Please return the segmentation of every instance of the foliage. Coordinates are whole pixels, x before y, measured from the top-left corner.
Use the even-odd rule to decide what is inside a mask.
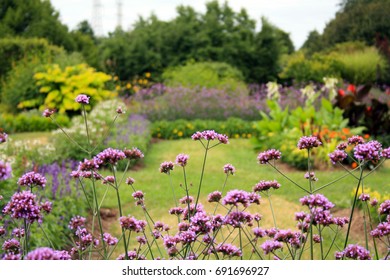
[[[83,63],[83,59],[78,53],[73,53],[69,55],[63,52],[51,57],[47,55],[43,56],[29,56],[16,62],[8,73],[2,84],[2,93],[1,100],[7,111],[13,113],[20,112],[22,108],[18,108],[18,105],[24,101],[39,98],[41,94],[34,78],[35,73],[42,71],[44,71],[45,67],[49,62],[58,64],[63,68],[77,64]]]
[[[349,125],[354,127],[359,126],[367,127],[365,132],[375,137],[382,137],[385,143],[389,143],[386,137],[390,128],[390,113],[389,109],[390,105],[390,93],[389,88],[383,88],[369,85],[357,86],[350,84],[339,89],[337,99],[336,105],[344,110],[344,116],[349,119]]]
[[[225,121],[205,120],[196,119],[189,121],[188,120],[180,119],[173,121],[153,121],[151,129],[152,136],[157,138],[164,139],[178,139],[187,138],[193,135],[196,131],[211,130],[211,129],[219,131],[224,134],[225,134],[231,138],[250,138],[255,136],[254,123],[237,118],[229,118]]]
[[[89,108],[93,107],[97,102],[115,97],[115,94],[106,89],[106,83],[111,80],[110,76],[102,72],[97,72],[95,69],[83,64],[65,67],[63,70],[58,64],[48,65],[46,72],[39,72],[34,75],[37,84],[42,95],[36,98],[35,98],[21,102],[18,106],[21,108],[35,108],[39,107],[40,109],[47,108],[55,109],[62,113],[80,110],[81,106],[79,103],[74,102],[75,98],[81,94],[85,94],[92,98],[92,103],[87,107]]]
[[[23,38],[14,37],[10,38],[0,38],[0,57],[2,58],[0,61],[0,77],[3,78],[10,69],[11,71],[13,64],[22,59],[27,59],[32,57],[37,59],[38,58],[47,59],[64,51],[58,47],[49,44],[47,40],[43,39],[31,38]]]
[[[296,82],[322,82],[323,77],[340,77],[342,64],[334,57],[329,55],[318,53],[312,54],[314,55],[309,58],[303,51],[299,51],[289,56],[285,66],[279,76],[284,79],[292,79]]]
[[[227,2],[221,5],[216,0],[206,3],[206,10],[204,14],[198,13],[192,7],[178,6],[177,11],[177,17],[170,21],[161,21],[154,14],[147,18],[140,18],[134,25],[131,31],[127,32],[119,29],[110,34],[109,38],[102,40],[101,47],[103,60],[107,71],[118,75],[120,80],[126,81],[135,76],[142,76],[147,72],[153,73],[157,79],[166,68],[183,65],[189,61],[205,62],[209,61],[222,62],[232,65],[242,72],[246,81],[257,82],[264,82],[270,79],[276,79],[279,68],[279,59],[282,54],[291,52],[293,48],[289,35],[285,32],[274,26],[264,19],[260,32],[256,31],[256,22],[249,17],[245,9],[237,13],[230,8]]]
[[[360,51],[348,52],[340,52],[335,54],[337,60],[341,62],[342,65],[341,70],[341,76],[346,80],[354,84],[368,84],[373,83],[384,78],[383,73],[387,73],[388,67],[387,61],[379,54],[378,50],[373,47],[367,47]]]
[[[245,85],[242,81],[243,77],[239,70],[225,63],[217,62],[203,62],[199,63],[189,63],[184,66],[179,66],[165,70],[162,77],[166,86],[175,87],[181,86],[191,88],[191,87],[224,89],[233,91],[245,88]]]
[[[27,1],[21,0],[2,0],[0,14],[0,37],[21,37],[30,38],[34,37],[39,38],[45,38],[52,44],[63,47],[68,50],[73,50],[75,46],[66,26],[59,21],[59,13],[55,11],[50,1],[32,0]]]
[[[283,109],[276,100],[269,99],[267,102],[269,113],[261,112],[262,119],[256,123],[256,128],[259,136],[255,142],[258,149],[267,149],[272,147],[278,149],[284,154],[283,161],[298,168],[304,168],[307,163],[307,155],[292,144],[298,138],[305,135],[316,135],[323,144],[321,148],[316,149],[315,166],[321,166],[328,162],[328,154],[335,149],[338,142],[351,136],[362,132],[363,128],[359,127],[352,129],[347,128],[348,120],[343,117],[343,110],[337,107],[334,107],[329,99],[324,96],[319,99],[320,93],[307,88],[301,92],[308,94],[304,105],[291,109],[288,106]],[[336,131],[344,131],[340,134]]]
[[[10,133],[23,132],[27,132],[48,131],[56,129],[56,125],[52,123],[48,120],[42,117],[41,113],[35,110],[30,111],[21,113],[16,115],[2,113],[0,120],[0,128]],[[58,123],[65,127],[69,126],[71,120],[65,115],[60,115],[56,118]]]

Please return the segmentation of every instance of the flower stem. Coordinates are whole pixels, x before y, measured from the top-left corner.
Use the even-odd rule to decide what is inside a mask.
[[[198,188],[198,191],[195,206],[195,210],[197,207],[197,205],[199,200],[201,189],[203,179],[207,156],[209,148],[210,140],[207,143],[206,147],[205,145],[205,151],[203,163],[202,168],[201,174],[200,181]]]

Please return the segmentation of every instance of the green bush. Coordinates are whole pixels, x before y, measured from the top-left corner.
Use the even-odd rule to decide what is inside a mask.
[[[236,118],[230,118],[225,121],[207,120],[201,120],[199,119],[190,121],[182,119],[174,121],[165,121],[167,120],[153,122],[151,128],[151,132],[153,137],[163,139],[175,139],[188,138],[192,136],[192,134],[198,131],[209,130],[214,130],[227,135],[231,138],[250,138],[254,136],[256,132],[254,122],[246,121]]]
[[[342,63],[341,74],[343,78],[350,82],[358,85],[362,84],[366,84],[373,83],[382,75],[388,71],[388,65],[385,59],[381,56],[376,48],[372,47],[367,47],[364,49],[353,52],[347,53],[340,53],[336,54],[337,59]]]
[[[197,87],[214,88],[232,90],[241,89],[245,88],[244,77],[240,71],[226,63],[218,62],[198,62],[196,63],[189,63],[185,65],[172,68],[165,70],[162,76],[166,85],[174,87],[178,86],[191,87]]]
[[[42,38],[25,38],[12,37],[8,38],[0,38],[0,77],[4,77],[7,72],[12,69],[12,65],[16,62],[23,58],[27,57],[48,57],[56,55],[64,51],[63,49],[49,44],[48,41]]]
[[[106,89],[106,83],[111,80],[111,76],[102,72],[98,72],[94,69],[85,64],[81,64],[70,66],[63,68],[57,64],[53,64],[46,67],[46,71],[35,73],[34,78],[41,94],[42,95],[24,101],[17,105],[21,108],[35,108],[39,107],[42,111],[45,108],[57,109],[60,113],[79,111],[82,106],[74,100],[80,94],[85,94],[91,97],[90,105],[86,106],[88,110],[100,101],[113,98],[116,94]]]
[[[342,64],[334,57],[330,55],[319,53],[315,53],[310,59],[304,52],[300,51],[287,57],[283,70],[279,76],[284,79],[291,79],[297,82],[322,82],[324,77],[340,77]]]
[[[0,120],[0,128],[9,133],[24,132],[49,131],[53,130],[58,127],[48,119],[43,117],[41,113],[35,110],[30,111],[21,113],[17,115],[7,114],[2,114]],[[57,115],[57,122],[63,126],[66,127],[70,125],[70,119],[65,115]]]

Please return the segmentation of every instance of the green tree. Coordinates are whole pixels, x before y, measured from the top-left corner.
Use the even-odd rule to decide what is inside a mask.
[[[50,1],[38,0],[0,0],[0,38],[12,36],[45,38],[52,44],[62,46],[68,50],[74,50],[75,46],[69,34],[67,26],[62,24],[59,19],[59,13],[55,11]]]

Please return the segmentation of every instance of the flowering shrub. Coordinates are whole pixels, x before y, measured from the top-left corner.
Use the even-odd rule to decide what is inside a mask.
[[[174,161],[166,161],[161,164],[160,171],[163,175],[171,176],[173,172],[182,174],[182,182],[180,186],[185,195],[178,200],[172,183],[171,188],[175,205],[168,212],[177,219],[177,225],[172,226],[153,218],[149,211],[147,196],[142,190],[136,189],[135,179],[129,177],[125,179],[130,162],[144,157],[143,153],[137,148],[125,149],[107,148],[93,156],[93,146],[81,147],[89,154],[71,173],[72,177],[77,180],[85,196],[85,203],[90,210],[92,222],[90,226],[86,223],[87,219],[79,215],[69,218],[68,226],[72,233],[73,244],[70,250],[60,251],[44,246],[33,249],[29,241],[31,225],[42,223],[52,208],[49,201],[40,202],[34,192],[45,187],[47,180],[36,173],[27,173],[19,179],[21,187],[26,186],[31,189],[16,192],[5,206],[2,213],[14,221],[18,226],[12,230],[15,238],[5,239],[2,246],[2,259],[90,259],[96,257],[96,251],[102,259],[136,260],[169,258],[170,259],[264,259],[268,258],[296,260],[306,258],[314,259],[316,250],[320,259],[330,259],[335,249],[335,240],[341,236],[344,245],[335,252],[334,259],[388,259],[389,255],[388,251],[383,254],[376,244],[383,243],[389,249],[390,200],[386,200],[379,205],[368,205],[367,196],[359,195],[360,199],[369,207],[377,207],[378,214],[383,218],[378,225],[373,224],[370,214],[364,216],[364,223],[371,226],[370,237],[365,230],[365,244],[348,244],[359,192],[364,189],[364,179],[374,171],[366,171],[365,166],[373,159],[378,161],[377,168],[390,158],[390,148],[385,148],[377,141],[365,142],[362,137],[350,137],[346,143],[337,147],[344,150],[346,146],[352,147],[357,168],[331,182],[319,185],[310,159],[323,143],[315,136],[300,137],[297,147],[307,153],[307,172],[304,176],[308,182],[306,186],[298,183],[291,179],[278,168],[277,163],[284,155],[276,149],[270,149],[260,153],[257,158],[260,165],[270,167],[287,179],[290,185],[282,185],[275,180],[269,181],[260,180],[250,191],[238,189],[225,191],[226,182],[235,172],[237,168],[227,163],[221,170],[221,174],[226,178],[222,189],[208,194],[208,201],[216,207],[207,207],[201,203],[203,181],[207,173],[207,158],[216,147],[230,143],[228,137],[213,130],[197,131],[191,137],[204,152],[203,161],[198,184],[194,186],[188,182],[186,171],[192,159],[186,154],[179,154]],[[272,206],[272,193],[286,187],[300,188],[304,195],[300,200],[303,211],[295,213],[296,229],[284,229],[278,226],[278,222]],[[330,210],[336,206],[319,192],[347,176],[356,179],[356,189],[349,217],[337,217]],[[97,194],[98,185],[104,185],[116,193],[119,216],[117,224],[121,231],[118,237],[107,232],[103,226],[100,208],[102,202]],[[134,203],[145,215],[140,219],[123,211],[120,190],[124,181],[133,190]],[[261,211],[263,197],[269,201],[274,224],[272,228],[263,228]],[[127,163],[123,174],[118,174],[116,167],[123,161]],[[330,156],[334,164],[342,164],[343,157]],[[190,188],[194,188],[194,196],[190,196]],[[374,239],[373,245],[368,243],[369,238]],[[0,231],[2,237],[5,231],[3,226]],[[330,238],[330,242],[325,243],[323,238]]]

